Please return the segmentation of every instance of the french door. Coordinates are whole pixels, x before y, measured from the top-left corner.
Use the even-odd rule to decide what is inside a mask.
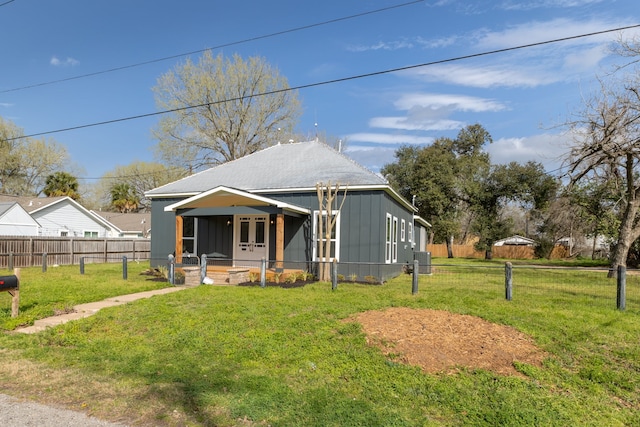
[[[237,266],[243,266],[258,267],[262,258],[268,259],[268,249],[269,215],[235,215],[234,238],[234,264]]]

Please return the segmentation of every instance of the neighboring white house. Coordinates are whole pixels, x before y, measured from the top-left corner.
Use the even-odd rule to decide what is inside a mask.
[[[496,241],[493,246],[535,246],[536,243],[535,240],[531,239],[519,235],[515,235]]]
[[[38,236],[98,237],[102,238],[106,237],[111,227],[105,220],[93,214],[77,202],[67,196],[53,197],[22,197],[1,195],[0,202],[18,203],[39,225]]]
[[[7,236],[38,236],[40,226],[38,222],[30,216],[26,210],[20,206],[20,204],[14,201],[15,202],[0,202],[0,235]]]
[[[91,211],[91,213],[101,218],[112,226],[111,227],[108,237],[144,238],[150,238],[151,214],[149,213],[125,213],[113,212]]]

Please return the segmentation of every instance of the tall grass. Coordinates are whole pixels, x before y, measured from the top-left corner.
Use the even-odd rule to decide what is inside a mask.
[[[4,336],[0,344],[48,366],[68,369],[109,382],[125,381],[145,391],[144,398],[167,409],[156,414],[153,423],[171,425],[171,412],[177,408],[189,415],[192,425],[350,426],[424,426],[477,425],[611,426],[640,425],[640,311],[636,305],[623,313],[606,304],[595,304],[590,296],[598,286],[580,271],[533,272],[536,291],[515,287],[513,301],[505,301],[503,270],[478,264],[471,268],[437,266],[433,275],[420,277],[418,295],[411,295],[411,276],[403,275],[382,286],[342,284],[334,292],[326,282],[298,288],[204,286],[104,310],[91,318],[73,322],[34,336]],[[462,369],[456,374],[425,374],[417,367],[403,365],[387,358],[376,348],[369,345],[359,325],[348,319],[359,312],[400,306],[437,309],[478,316],[493,322],[510,325],[531,335],[550,355],[541,368],[518,364],[524,378],[505,377],[481,370]]]

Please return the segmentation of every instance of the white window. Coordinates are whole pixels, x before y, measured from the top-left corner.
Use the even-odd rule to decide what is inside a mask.
[[[61,237],[65,237],[69,236],[69,230],[65,229],[61,230],[59,230],[59,236]]]
[[[197,223],[194,217],[183,217],[183,239],[182,246],[183,244],[182,253],[185,254],[195,254],[196,248],[196,231]]]
[[[398,218],[393,216],[392,244],[392,261],[393,263],[397,262],[397,258],[398,238]]]
[[[410,221],[408,224],[408,242],[413,243],[413,225]]]
[[[392,263],[392,217],[390,214],[386,214],[385,229],[385,263]]]
[[[83,234],[84,237],[91,238],[97,238],[99,234],[99,232],[97,231],[84,231]]]
[[[332,211],[332,215],[335,220],[335,225],[331,231],[330,238],[328,242],[326,237],[327,225],[327,211],[322,211],[322,222],[323,230],[318,230],[318,221],[320,217],[320,211],[314,211],[313,232],[314,243],[313,252],[313,257],[314,261],[325,261],[324,256],[324,251],[326,250],[327,244],[330,245],[330,259],[327,261],[337,260],[339,259],[340,241],[340,212],[336,210],[337,211]],[[320,241],[322,241],[323,247],[323,253],[319,254],[319,249]]]
[[[405,240],[405,232],[406,228],[405,219],[401,219],[401,227],[400,236],[401,242],[404,242]]]

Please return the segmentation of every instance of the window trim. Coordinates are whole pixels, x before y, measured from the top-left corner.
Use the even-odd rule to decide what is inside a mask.
[[[398,218],[394,216],[393,219],[392,245],[392,263],[397,263],[398,253]]]
[[[330,257],[329,261],[338,260],[340,259],[340,210],[332,210],[332,214],[336,219],[334,234],[334,238],[329,241],[334,244],[334,256]],[[320,258],[318,255],[318,219],[320,212],[319,210],[313,210],[313,246],[312,257],[313,261],[325,261],[324,258]],[[322,210],[322,214],[325,218],[327,210]]]
[[[390,264],[392,261],[392,238],[391,240],[392,232],[392,215],[387,212],[384,225],[385,243],[384,249],[385,253],[385,263]]]

